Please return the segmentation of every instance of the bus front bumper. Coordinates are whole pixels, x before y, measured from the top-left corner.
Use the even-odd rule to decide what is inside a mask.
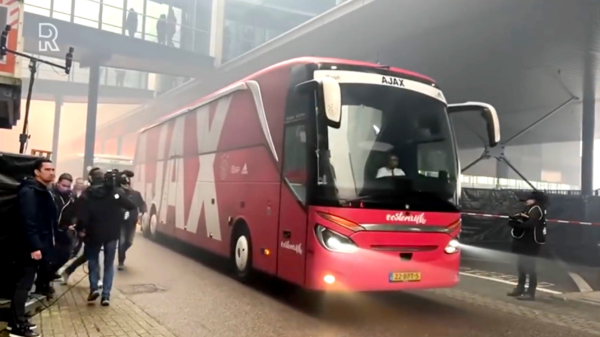
[[[337,253],[318,248],[307,255],[306,284],[307,289],[322,291],[391,291],[415,289],[449,288],[457,285],[459,281],[460,253],[448,254],[441,252],[432,252],[425,255],[413,256],[409,261],[406,255],[401,256],[400,252],[385,252],[369,250],[359,250],[353,253]]]

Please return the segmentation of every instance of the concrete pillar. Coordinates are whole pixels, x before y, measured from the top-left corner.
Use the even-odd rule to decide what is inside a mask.
[[[585,60],[583,84],[582,113],[582,140],[581,173],[581,190],[583,196],[589,196],[593,194],[593,177],[595,118],[596,67],[597,63],[594,48],[598,35],[598,16],[597,12],[588,11],[580,14],[584,22]]]
[[[581,188],[583,196],[591,196],[593,193],[593,177],[594,145],[595,123],[595,102],[594,93],[595,89],[592,89],[590,95],[584,87],[584,93],[582,117],[582,146],[581,169]],[[594,77],[591,75],[587,75],[584,77]],[[588,86],[593,85],[586,82]],[[591,71],[586,71],[586,73],[591,73]]]
[[[54,122],[53,132],[52,151],[52,159],[55,164],[58,162],[58,147],[60,130],[61,114],[63,102],[62,97],[58,96],[55,99]]]
[[[596,69],[595,53],[591,50],[595,39],[596,34],[594,29],[598,29],[596,23],[591,23],[587,25],[586,34],[587,45],[585,59],[585,65],[583,82],[582,119],[582,146],[581,169],[581,190],[583,196],[591,196],[593,193],[593,175],[595,124],[595,105],[596,77],[595,73]]]
[[[225,0],[212,0],[211,28],[210,30],[209,55],[215,58],[215,67],[220,66],[222,61],[224,31],[225,11]]]
[[[117,139],[117,155],[122,155],[123,138],[123,136],[119,136]]]
[[[87,111],[86,126],[85,145],[84,160],[83,177],[87,176],[88,171],[93,165],[94,151],[95,147],[96,127],[97,114],[98,96],[100,76],[100,63],[97,60],[90,65],[88,88],[88,100]]]

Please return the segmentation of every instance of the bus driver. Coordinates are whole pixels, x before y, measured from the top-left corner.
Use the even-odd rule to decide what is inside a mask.
[[[398,156],[394,155],[395,154],[390,154],[387,165],[379,169],[376,176],[376,179],[387,177],[401,176],[405,176],[405,174],[403,170],[399,168],[398,169],[399,160]]]

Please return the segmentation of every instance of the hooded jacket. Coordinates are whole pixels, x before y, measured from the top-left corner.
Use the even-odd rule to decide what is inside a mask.
[[[56,237],[56,242],[62,246],[66,245],[69,246],[72,241],[68,233],[69,227],[76,224],[76,217],[75,200],[71,192],[67,193],[62,193],[55,187],[52,192],[57,210],[58,210],[58,231]]]
[[[120,236],[121,226],[123,222],[123,209],[130,211],[136,209],[136,207],[120,188],[110,188],[101,183],[96,183],[86,189],[81,196],[77,209],[77,218],[78,220],[77,229],[85,231],[86,240],[88,245],[100,245],[111,241],[118,240]]]
[[[24,246],[28,253],[38,251],[42,251],[42,256],[52,258],[54,251],[55,234],[58,228],[58,212],[52,195],[46,186],[34,179],[28,178],[21,183],[18,190],[18,197],[19,211],[22,227],[22,237],[25,242]]]

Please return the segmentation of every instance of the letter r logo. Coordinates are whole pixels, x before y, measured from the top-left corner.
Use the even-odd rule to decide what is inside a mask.
[[[55,25],[51,23],[39,23],[39,39],[38,46],[40,52],[48,52],[46,51],[58,52],[59,48],[56,42],[58,35],[58,31]]]

